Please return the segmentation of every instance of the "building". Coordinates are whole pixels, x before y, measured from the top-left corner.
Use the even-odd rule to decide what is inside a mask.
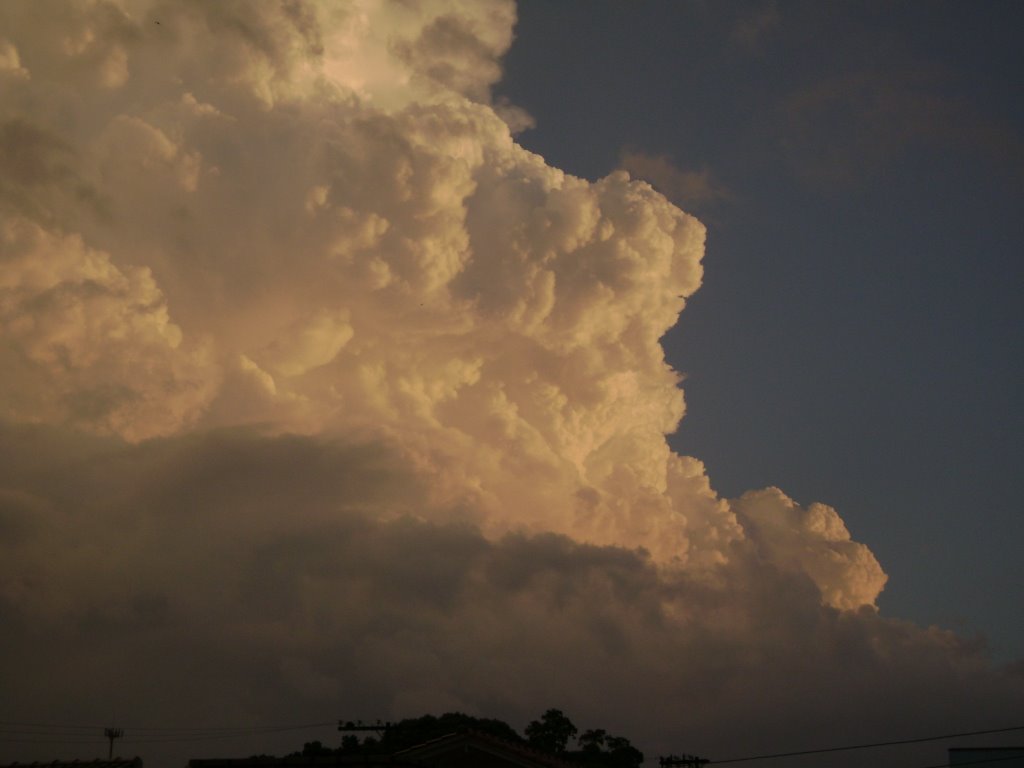
[[[390,754],[346,754],[342,752],[326,755],[297,755],[279,758],[263,756],[237,759],[194,759],[189,761],[189,768],[329,768],[336,766],[379,768],[575,768],[553,756],[532,749],[526,746],[477,731],[465,730],[442,736]]]
[[[567,768],[568,764],[553,756],[542,753],[528,747],[475,731],[466,731],[447,735],[395,753],[394,758],[410,761],[415,765],[433,768]]]
[[[991,748],[952,748],[948,750],[950,766],[972,766],[972,768],[1024,768],[1024,747],[995,747]]]

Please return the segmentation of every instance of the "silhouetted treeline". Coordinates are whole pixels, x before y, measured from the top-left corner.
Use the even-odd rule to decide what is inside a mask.
[[[627,738],[612,735],[603,729],[592,729],[580,732],[568,717],[559,709],[548,709],[540,718],[528,723],[522,736],[511,726],[501,720],[475,717],[455,711],[438,716],[428,715],[403,720],[383,726],[376,736],[360,737],[354,733],[345,733],[338,748],[327,747],[319,741],[308,742],[296,756],[362,755],[391,754],[454,733],[472,731],[485,734],[553,756],[565,762],[592,768],[638,768],[643,761],[643,753],[634,747]]]

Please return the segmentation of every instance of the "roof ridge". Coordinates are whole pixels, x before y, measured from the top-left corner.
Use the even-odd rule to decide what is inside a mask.
[[[393,753],[395,756],[430,746],[450,738],[468,735],[501,747],[546,764],[552,768],[574,768],[574,764],[568,762],[553,754],[536,749],[524,741],[514,741],[486,731],[467,726],[452,732]]]

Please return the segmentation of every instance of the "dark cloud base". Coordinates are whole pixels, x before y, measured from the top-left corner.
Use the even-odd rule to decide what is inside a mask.
[[[1024,704],[1022,670],[994,668],[985,658],[984,643],[882,617],[870,609],[847,613],[821,606],[819,592],[805,576],[784,573],[738,547],[729,566],[701,578],[655,565],[642,550],[593,546],[558,535],[511,534],[493,542],[465,522],[444,523],[437,510],[416,509],[422,482],[389,445],[234,430],[130,444],[47,428],[7,425],[0,432],[0,545],[2,549],[0,615],[5,720],[92,722],[101,711],[128,723],[200,726],[321,721],[339,717],[400,717],[454,709],[523,723],[548,706],[560,706],[581,722],[627,734],[650,755],[686,749],[719,757],[806,746],[826,737],[830,744],[1003,726]],[[149,765],[174,764],[189,756],[291,750],[302,738],[288,733],[263,742],[137,745]],[[51,759],[56,755],[4,744],[2,759]]]

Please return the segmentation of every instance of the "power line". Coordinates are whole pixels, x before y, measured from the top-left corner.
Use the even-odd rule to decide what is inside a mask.
[[[213,727],[151,727],[125,728],[125,733],[119,737],[123,742],[135,744],[189,742],[236,738],[261,734],[280,733],[331,727],[335,725],[334,721],[286,725],[229,726]],[[99,735],[105,730],[99,726],[35,723],[0,721],[0,742],[15,743],[90,744],[102,743],[104,738]],[[91,739],[85,731],[96,731],[96,737]]]
[[[82,732],[78,732],[71,730],[42,730],[27,728],[10,728],[0,727],[0,735],[6,734],[25,735],[40,735],[71,736],[80,737],[88,735]],[[103,730],[101,729],[89,729],[92,730]]]
[[[756,755],[720,760],[710,760],[708,764],[724,764],[769,759],[865,749],[919,743],[972,736],[985,735],[1015,731],[1024,730],[1024,725],[1004,728],[955,733],[909,739],[905,739],[881,742],[867,743],[825,748],[780,753]]]
[[[319,722],[281,725],[244,725],[222,726],[191,726],[165,727],[143,726],[125,726],[126,730],[137,732],[170,733],[187,733],[255,732],[288,730],[297,730],[321,727],[335,726],[336,720]],[[108,726],[98,725],[64,724],[12,721],[0,721],[0,730],[9,730],[13,728],[28,728],[54,730],[97,730],[101,731]]]
[[[0,738],[0,743],[46,744],[47,745],[55,744],[96,745],[102,745],[104,740],[101,736],[94,739],[69,739],[48,737],[39,739],[19,738]]]
[[[336,726],[336,720],[303,724],[202,727],[159,727],[147,726],[126,728],[125,742],[138,743],[167,743],[201,741],[241,737],[269,733],[278,733]],[[101,734],[105,726],[76,724],[62,724],[15,721],[0,721],[0,741],[14,743],[95,744],[105,741]],[[947,739],[1003,733],[1024,730],[1024,725],[1000,728],[943,734],[923,737],[776,753],[754,755],[718,760],[709,760],[708,764],[722,765],[732,763],[867,749],[929,742]],[[90,738],[80,731],[97,731],[96,738]],[[9,738],[7,734],[36,737],[40,738]],[[946,764],[926,768],[949,768]],[[989,758],[992,761],[1010,758]],[[131,733],[142,734],[132,738]]]
[[[74,725],[30,722],[14,721],[0,721],[0,728],[4,728],[8,726],[32,728],[42,728],[68,730],[101,730],[106,726],[100,725]]]
[[[273,733],[289,732],[329,726],[334,726],[333,721],[328,723],[310,724],[299,726],[260,727],[228,731],[205,733],[152,735],[131,738],[126,736],[124,741],[134,743],[164,743],[204,741]]]

